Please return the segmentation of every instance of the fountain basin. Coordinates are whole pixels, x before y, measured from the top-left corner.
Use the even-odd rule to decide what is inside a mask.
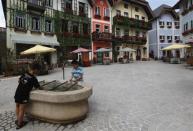
[[[88,85],[84,84],[82,84],[83,88],[77,90],[61,92],[48,91],[44,90],[35,90],[31,92],[30,97],[30,102],[27,107],[27,113],[31,116],[40,120],[49,122],[54,123],[64,123],[62,124],[75,122],[81,120],[85,118],[89,110],[88,99],[92,94],[92,87]]]

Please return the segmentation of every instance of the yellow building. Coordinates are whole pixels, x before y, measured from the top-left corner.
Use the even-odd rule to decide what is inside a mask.
[[[112,4],[112,8],[113,26],[113,36],[114,34],[113,41],[114,59],[115,61],[122,57],[126,56],[135,60],[145,60],[149,57],[147,32],[151,27],[148,21],[153,18],[153,14],[151,9],[147,1],[143,0],[128,0],[130,1],[124,0],[115,0],[110,4]],[[121,49],[126,47],[128,47],[136,50],[136,52],[131,53],[119,52],[120,48]]]

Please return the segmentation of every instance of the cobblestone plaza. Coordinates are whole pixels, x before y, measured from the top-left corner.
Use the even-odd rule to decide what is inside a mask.
[[[20,131],[193,131],[193,82],[192,78],[193,74],[193,70],[186,68],[184,64],[176,65],[168,64],[157,61],[151,61],[149,62],[136,62],[129,64],[124,64],[100,65],[84,68],[85,75],[84,76],[85,81],[93,86],[93,94],[89,100],[90,110],[86,119],[77,123],[67,125],[53,124],[47,123],[33,119]],[[12,77],[14,78],[1,79],[0,84],[0,131],[15,131],[15,112],[14,114],[15,105],[13,97],[18,81],[18,77]],[[62,70],[58,70],[47,75],[38,77],[39,80],[62,80]],[[70,78],[70,74],[71,68],[65,68],[65,77],[66,79]]]

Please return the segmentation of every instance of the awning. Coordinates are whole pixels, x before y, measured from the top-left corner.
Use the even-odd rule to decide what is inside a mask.
[[[179,49],[188,48],[192,46],[187,45],[180,43],[182,44],[173,43],[175,44],[173,44],[162,49],[160,50],[172,50]]]
[[[11,39],[13,43],[22,44],[27,44],[34,45],[34,43],[43,45],[54,46],[60,46],[59,41],[58,43],[57,38],[53,37],[49,37],[41,36],[37,35],[39,36],[31,36],[19,34],[15,35],[16,34],[12,34],[11,37]]]

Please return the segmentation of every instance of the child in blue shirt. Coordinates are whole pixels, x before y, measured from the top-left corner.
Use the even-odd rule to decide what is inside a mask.
[[[79,65],[77,61],[75,60],[74,59],[71,63],[73,67],[72,74],[70,81],[78,81],[76,82],[80,81],[83,81],[83,71],[81,67],[79,67]]]

